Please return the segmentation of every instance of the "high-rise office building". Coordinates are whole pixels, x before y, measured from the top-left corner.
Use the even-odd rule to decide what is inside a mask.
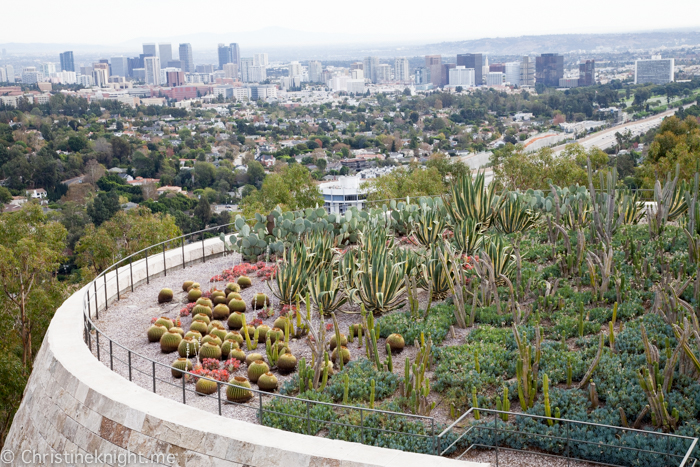
[[[51,62],[46,62],[41,64],[40,69],[44,76],[49,76],[52,74],[56,73],[56,70],[55,63]]]
[[[595,60],[587,60],[579,64],[579,75],[578,86],[591,86],[595,84]]]
[[[103,87],[106,86],[109,81],[109,65],[105,63],[94,63],[92,73],[93,81],[95,86]]]
[[[376,79],[376,83],[381,83],[391,81],[391,77],[392,69],[391,65],[387,64],[379,64],[376,68],[376,73],[375,71]]]
[[[199,64],[201,65],[196,65],[195,70],[195,72],[199,73],[210,74],[214,72],[215,70],[215,66],[211,64]]]
[[[183,61],[182,71],[189,73],[194,72],[195,67],[194,67],[192,47],[190,43],[181,43],[179,46],[179,58],[182,63]]]
[[[308,67],[308,71],[309,81],[315,83],[323,82],[322,77],[322,65],[320,61],[311,60],[313,61],[309,61]]]
[[[495,63],[489,65],[489,72],[498,72],[505,73],[505,64],[501,63]]]
[[[22,84],[35,84],[39,82],[43,78],[43,74],[34,67],[25,67],[22,72]]]
[[[7,75],[5,67],[1,66],[0,67],[0,83],[4,83],[8,81],[7,79]]]
[[[157,56],[157,47],[155,43],[146,43],[144,44],[143,45],[143,54],[146,56]]]
[[[363,69],[365,78],[370,79],[371,82],[375,83],[377,82],[376,75],[376,69],[379,65],[379,57],[366,57],[363,62]]]
[[[6,65],[5,70],[6,70],[7,80],[10,83],[14,83],[16,82],[16,78],[14,68],[12,65]]]
[[[167,66],[168,62],[172,61],[172,43],[163,43],[159,45],[159,58],[161,64]]]
[[[674,80],[674,58],[669,59],[662,59],[640,60],[635,60],[635,84],[663,84],[675,81]]]
[[[155,85],[157,86],[161,84],[161,74],[160,61],[158,57],[146,57],[144,60],[145,76],[145,80],[146,84]]]
[[[229,43],[231,58],[231,63],[236,63],[234,64],[240,65],[241,56],[240,52],[240,48],[238,43]]]
[[[266,53],[256,53],[258,54],[254,54],[254,65],[257,66],[268,66],[269,63],[268,58],[268,54]]]
[[[302,74],[302,68],[301,64],[297,61],[292,61],[288,66],[288,73],[289,77],[301,76]]]
[[[483,68],[487,65],[482,54],[458,54],[456,60],[457,66],[463,66],[468,69],[471,68],[475,70],[475,80],[476,86],[483,84]]]
[[[401,82],[410,82],[409,67],[409,63],[407,57],[399,57],[395,59],[394,70],[395,80]]]
[[[246,57],[240,59],[240,63],[239,70],[241,74],[241,78],[243,82],[252,82],[251,77],[251,73],[250,68],[254,67],[254,61],[252,57]]]
[[[227,63],[232,63],[231,52],[231,48],[222,43],[218,43],[217,52],[219,65],[219,69],[224,69],[224,65],[229,64]]]
[[[426,55],[425,58],[425,67],[429,69],[430,75],[430,82],[435,86],[441,86],[442,82],[442,60],[440,55]]]
[[[223,65],[223,70],[225,74],[225,78],[237,79],[238,77],[238,65],[234,63],[228,63]]]
[[[67,51],[60,54],[60,61],[61,71],[75,71],[74,60],[72,51]]]
[[[363,62],[353,62],[350,67],[350,70],[354,70],[357,69],[365,71],[364,70],[364,66]]]
[[[536,57],[535,78],[537,83],[542,83],[546,86],[551,87],[555,87],[559,86],[559,81],[563,76],[563,56],[553,53],[549,53],[547,54],[543,54],[539,57]]]
[[[420,67],[415,70],[414,77],[414,81],[416,85],[426,85],[431,83],[430,68],[426,67]]]
[[[184,72],[180,71],[166,71],[166,80],[167,86],[171,87],[175,87],[184,85],[185,81]]]
[[[467,68],[460,65],[453,68],[449,69],[449,86],[455,86],[470,87],[475,86],[475,70],[472,68]]]
[[[486,78],[486,86],[502,86],[504,82],[505,74],[502,72],[489,72]]]
[[[452,63],[443,63],[441,66],[441,81],[440,86],[446,86],[451,83],[449,83],[450,70],[456,67],[456,64]]]
[[[121,56],[116,57],[111,57],[111,75],[116,76],[125,77],[125,78],[129,76],[128,69],[128,61],[127,57]]]
[[[520,63],[520,86],[535,86],[535,65],[534,61],[531,57],[527,56],[523,56]]]
[[[521,66],[520,62],[508,62],[504,64],[505,82],[513,86],[520,86],[520,70]]]

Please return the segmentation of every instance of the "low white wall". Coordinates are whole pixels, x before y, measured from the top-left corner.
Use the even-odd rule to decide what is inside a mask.
[[[159,396],[124,379],[96,360],[83,341],[83,296],[90,284],[71,296],[56,312],[34,363],[34,368],[5,444],[0,462],[9,465],[149,465],[256,467],[292,466],[313,467],[328,466],[349,467],[372,466],[420,467],[431,466],[471,466],[484,465],[297,434],[223,417]],[[119,291],[131,289],[132,272],[135,286],[146,280],[146,261],[142,260],[119,269]],[[181,247],[165,253],[166,268],[182,267],[183,256]],[[202,242],[185,246],[185,264],[202,258]],[[214,256],[223,253],[223,245],[217,238],[205,241],[205,256]],[[163,274],[163,253],[148,258],[149,274]],[[107,276],[107,299],[112,302],[117,297],[116,271]],[[104,307],[104,291],[98,287],[97,297],[100,308]],[[74,455],[69,459],[57,459],[65,453]],[[87,456],[101,455],[96,461]],[[94,297],[90,298],[94,315]]]

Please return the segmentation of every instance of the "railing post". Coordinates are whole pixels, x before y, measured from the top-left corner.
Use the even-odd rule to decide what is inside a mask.
[[[186,404],[186,386],[185,388],[186,381],[185,383],[186,375],[184,374],[183,373],[181,377],[182,383],[182,388],[183,404]]]
[[[87,292],[87,299],[88,315],[88,319],[91,315],[91,311],[90,296],[89,297],[90,291],[88,287]]]
[[[361,443],[364,444],[364,430],[363,415],[363,411],[361,407],[360,410],[360,420],[361,424],[360,426],[361,430],[360,431],[360,435]]]
[[[132,364],[131,359],[132,361],[131,354],[131,350],[128,350],[128,365],[129,377],[129,381],[132,381]]]
[[[148,264],[148,249],[147,247],[145,254],[146,269],[147,275],[147,284],[151,283],[150,282]]]
[[[152,367],[153,381],[152,379],[153,387],[153,391],[155,394],[156,390],[156,365],[155,361],[152,361]]]
[[[431,418],[431,435],[433,440],[434,448],[436,452],[436,455],[439,455],[439,440],[436,438],[435,433],[435,422],[434,418]]]
[[[165,244],[164,242],[162,246],[163,254],[163,258],[164,272],[164,276],[167,276],[166,257]]]
[[[97,295],[97,287],[96,280],[93,281],[94,287],[95,306],[96,310],[96,319],[100,320],[99,319],[99,307]]]
[[[217,382],[217,387],[218,407],[218,414],[221,415],[222,415],[222,411],[221,392],[221,384],[218,380]]]
[[[104,284],[105,303],[105,310],[109,309],[108,308],[108,299],[107,284],[106,273],[103,274]]]
[[[185,240],[183,236],[181,243],[182,257],[182,266],[184,270],[185,268],[185,252],[184,250]]]
[[[96,345],[97,355],[98,361],[101,361],[100,357],[100,353],[99,336],[99,331],[96,331]]]
[[[202,256],[203,262],[206,262],[205,255],[204,237],[204,232],[202,232],[202,239],[201,237],[202,248],[203,258]]]
[[[263,408],[262,393],[258,393],[259,399],[259,410],[260,414],[259,418],[260,422],[260,425],[264,425]]]
[[[307,435],[310,435],[311,433],[311,427],[310,408],[310,402],[311,401],[307,400],[306,405],[307,405],[306,409],[307,427]]]
[[[498,425],[498,415],[495,411],[494,414],[495,425],[496,447],[496,467],[498,467],[499,463],[499,443],[500,439]]]
[[[134,291],[133,274],[133,270],[132,266],[133,258],[130,258],[130,264],[129,262],[130,271],[130,275],[131,289],[132,293]]]
[[[570,424],[567,420],[566,426],[567,424],[566,435],[566,447],[567,467],[571,466],[570,465],[570,432],[569,434],[570,428]]]
[[[110,360],[110,370],[113,371],[113,342],[110,338],[109,342]]]
[[[116,282],[117,290],[117,294],[118,300],[120,300],[120,296],[119,277],[119,269],[118,265],[115,269]]]

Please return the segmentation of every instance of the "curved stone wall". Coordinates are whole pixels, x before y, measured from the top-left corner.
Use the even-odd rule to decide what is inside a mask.
[[[34,369],[3,449],[0,465],[153,465],[255,467],[378,466],[470,466],[485,465],[302,435],[222,417],[161,397],[122,378],[94,358],[83,341],[83,296],[90,284],[71,296],[56,312],[34,363]],[[222,244],[217,238],[165,252],[149,258],[148,265],[150,275],[162,274],[165,267],[169,269],[222,253]],[[119,270],[119,288],[122,293],[131,287],[132,278],[135,286],[146,280],[146,263],[142,260]],[[107,275],[107,299],[111,301],[117,298],[117,278],[113,272]],[[98,305],[104,309],[104,290],[98,289]]]

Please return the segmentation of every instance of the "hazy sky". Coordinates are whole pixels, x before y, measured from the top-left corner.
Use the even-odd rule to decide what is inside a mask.
[[[121,0],[112,2],[89,0],[33,0],[29,2],[3,2],[0,42],[115,44],[142,37],[175,39],[179,36],[200,33],[230,33],[233,42],[237,32],[252,31],[268,27],[281,27],[310,32],[345,34],[376,38],[378,33],[389,39],[423,42],[441,39],[463,39],[530,34],[619,32],[674,28],[700,27],[700,0],[586,0],[575,2],[563,0],[456,0],[403,2],[380,0],[295,0],[236,1],[226,0]]]

